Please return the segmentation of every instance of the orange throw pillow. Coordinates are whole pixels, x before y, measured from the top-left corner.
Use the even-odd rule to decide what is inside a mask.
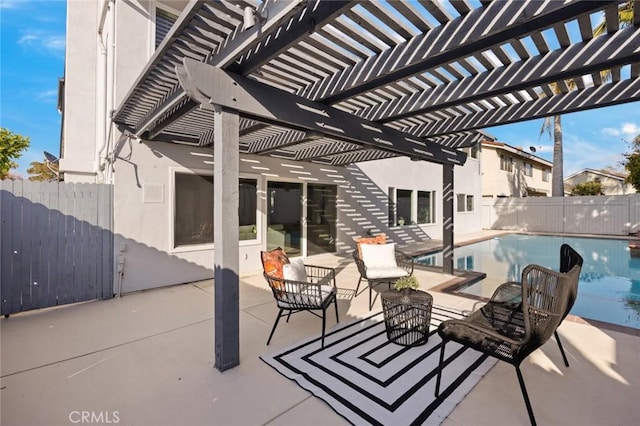
[[[363,244],[386,244],[386,234],[380,234],[373,237],[364,237],[357,240],[357,247],[358,253],[360,258],[362,258],[362,254],[360,245]]]
[[[264,272],[268,275],[278,278],[284,278],[283,273],[283,266],[290,263],[288,257],[282,248],[278,247],[270,251],[261,251],[261,256]]]

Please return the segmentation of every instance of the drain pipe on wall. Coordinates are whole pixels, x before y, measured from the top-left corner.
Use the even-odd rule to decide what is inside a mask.
[[[116,17],[115,0],[105,0],[102,7],[98,28],[98,32],[97,36],[98,40],[100,59],[98,67],[98,79],[97,84],[101,86],[101,96],[97,96],[96,121],[96,141],[102,141],[102,146],[98,149],[97,156],[96,172],[99,180],[104,183],[111,183],[111,177],[108,172],[105,175],[105,168],[107,161],[107,156],[112,136],[113,93],[115,77],[115,25]],[[110,28],[107,33],[105,39],[105,26],[107,22],[107,18],[109,18]],[[111,86],[112,90],[108,90]]]

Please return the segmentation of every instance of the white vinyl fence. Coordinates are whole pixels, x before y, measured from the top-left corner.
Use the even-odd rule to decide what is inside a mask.
[[[578,234],[617,235],[627,235],[640,231],[640,195],[635,195],[619,196],[600,196],[596,197],[586,196],[510,198],[500,198],[493,200],[483,200],[483,228],[487,229]]]

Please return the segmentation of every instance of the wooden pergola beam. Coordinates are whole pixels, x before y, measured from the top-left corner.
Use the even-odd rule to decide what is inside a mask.
[[[287,92],[276,89],[258,82],[185,57],[183,66],[176,68],[177,75],[184,90],[192,99],[205,105],[210,104],[237,111],[245,117],[295,129],[323,134],[335,139],[368,146],[395,154],[442,164],[453,164],[462,165],[466,160],[466,154],[455,150],[445,148],[437,144],[407,137],[404,133],[386,126],[359,118],[336,108],[308,100]]]

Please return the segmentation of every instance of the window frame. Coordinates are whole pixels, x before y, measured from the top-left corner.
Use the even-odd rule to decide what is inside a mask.
[[[533,175],[533,164],[528,162],[524,162],[524,175],[530,177],[534,176]]]
[[[500,170],[512,173],[513,171],[513,157],[509,156],[505,154],[500,154]]]
[[[213,176],[214,172],[209,169],[196,168],[192,169],[181,167],[170,167],[170,201],[171,203],[169,211],[169,253],[176,253],[210,250],[215,249],[215,243],[200,244],[175,246],[175,209],[176,205],[175,178],[177,173],[192,174],[206,176]],[[250,179],[255,180],[257,184],[256,191],[256,238],[249,240],[239,240],[239,246],[252,246],[262,244],[262,231],[264,211],[263,202],[265,187],[265,181],[260,174],[240,173],[238,179]]]
[[[176,22],[181,12],[168,5],[155,3],[153,6],[151,11],[152,15],[152,19],[150,20],[149,39],[149,58],[153,55],[157,49],[155,44],[156,38],[156,24],[157,14],[158,8],[164,12],[172,15],[176,17]]]
[[[425,190],[416,190],[416,201],[417,205],[416,220],[415,222],[419,225],[431,225],[436,223],[435,216],[435,201],[436,191],[434,190],[429,191]],[[420,222],[420,193],[428,193],[430,198],[429,200],[430,220],[429,222]]]
[[[542,181],[545,182],[549,182],[551,173],[549,168],[543,168],[542,171]]]
[[[183,174],[188,174],[200,176],[210,176],[213,178],[214,172],[209,169],[196,168],[192,169],[180,167],[173,167],[169,168],[171,184],[170,190],[171,196],[171,205],[169,211],[169,252],[174,253],[192,252],[195,251],[212,250],[215,246],[215,235],[214,238],[214,242],[210,243],[176,246],[175,242],[176,214],[176,203],[177,199],[176,186],[176,176],[178,173]],[[215,201],[215,194],[214,196],[214,203]]]
[[[475,211],[475,198],[473,194],[460,193],[456,193],[456,200],[455,213],[471,213]],[[468,208],[471,200],[471,209]]]

